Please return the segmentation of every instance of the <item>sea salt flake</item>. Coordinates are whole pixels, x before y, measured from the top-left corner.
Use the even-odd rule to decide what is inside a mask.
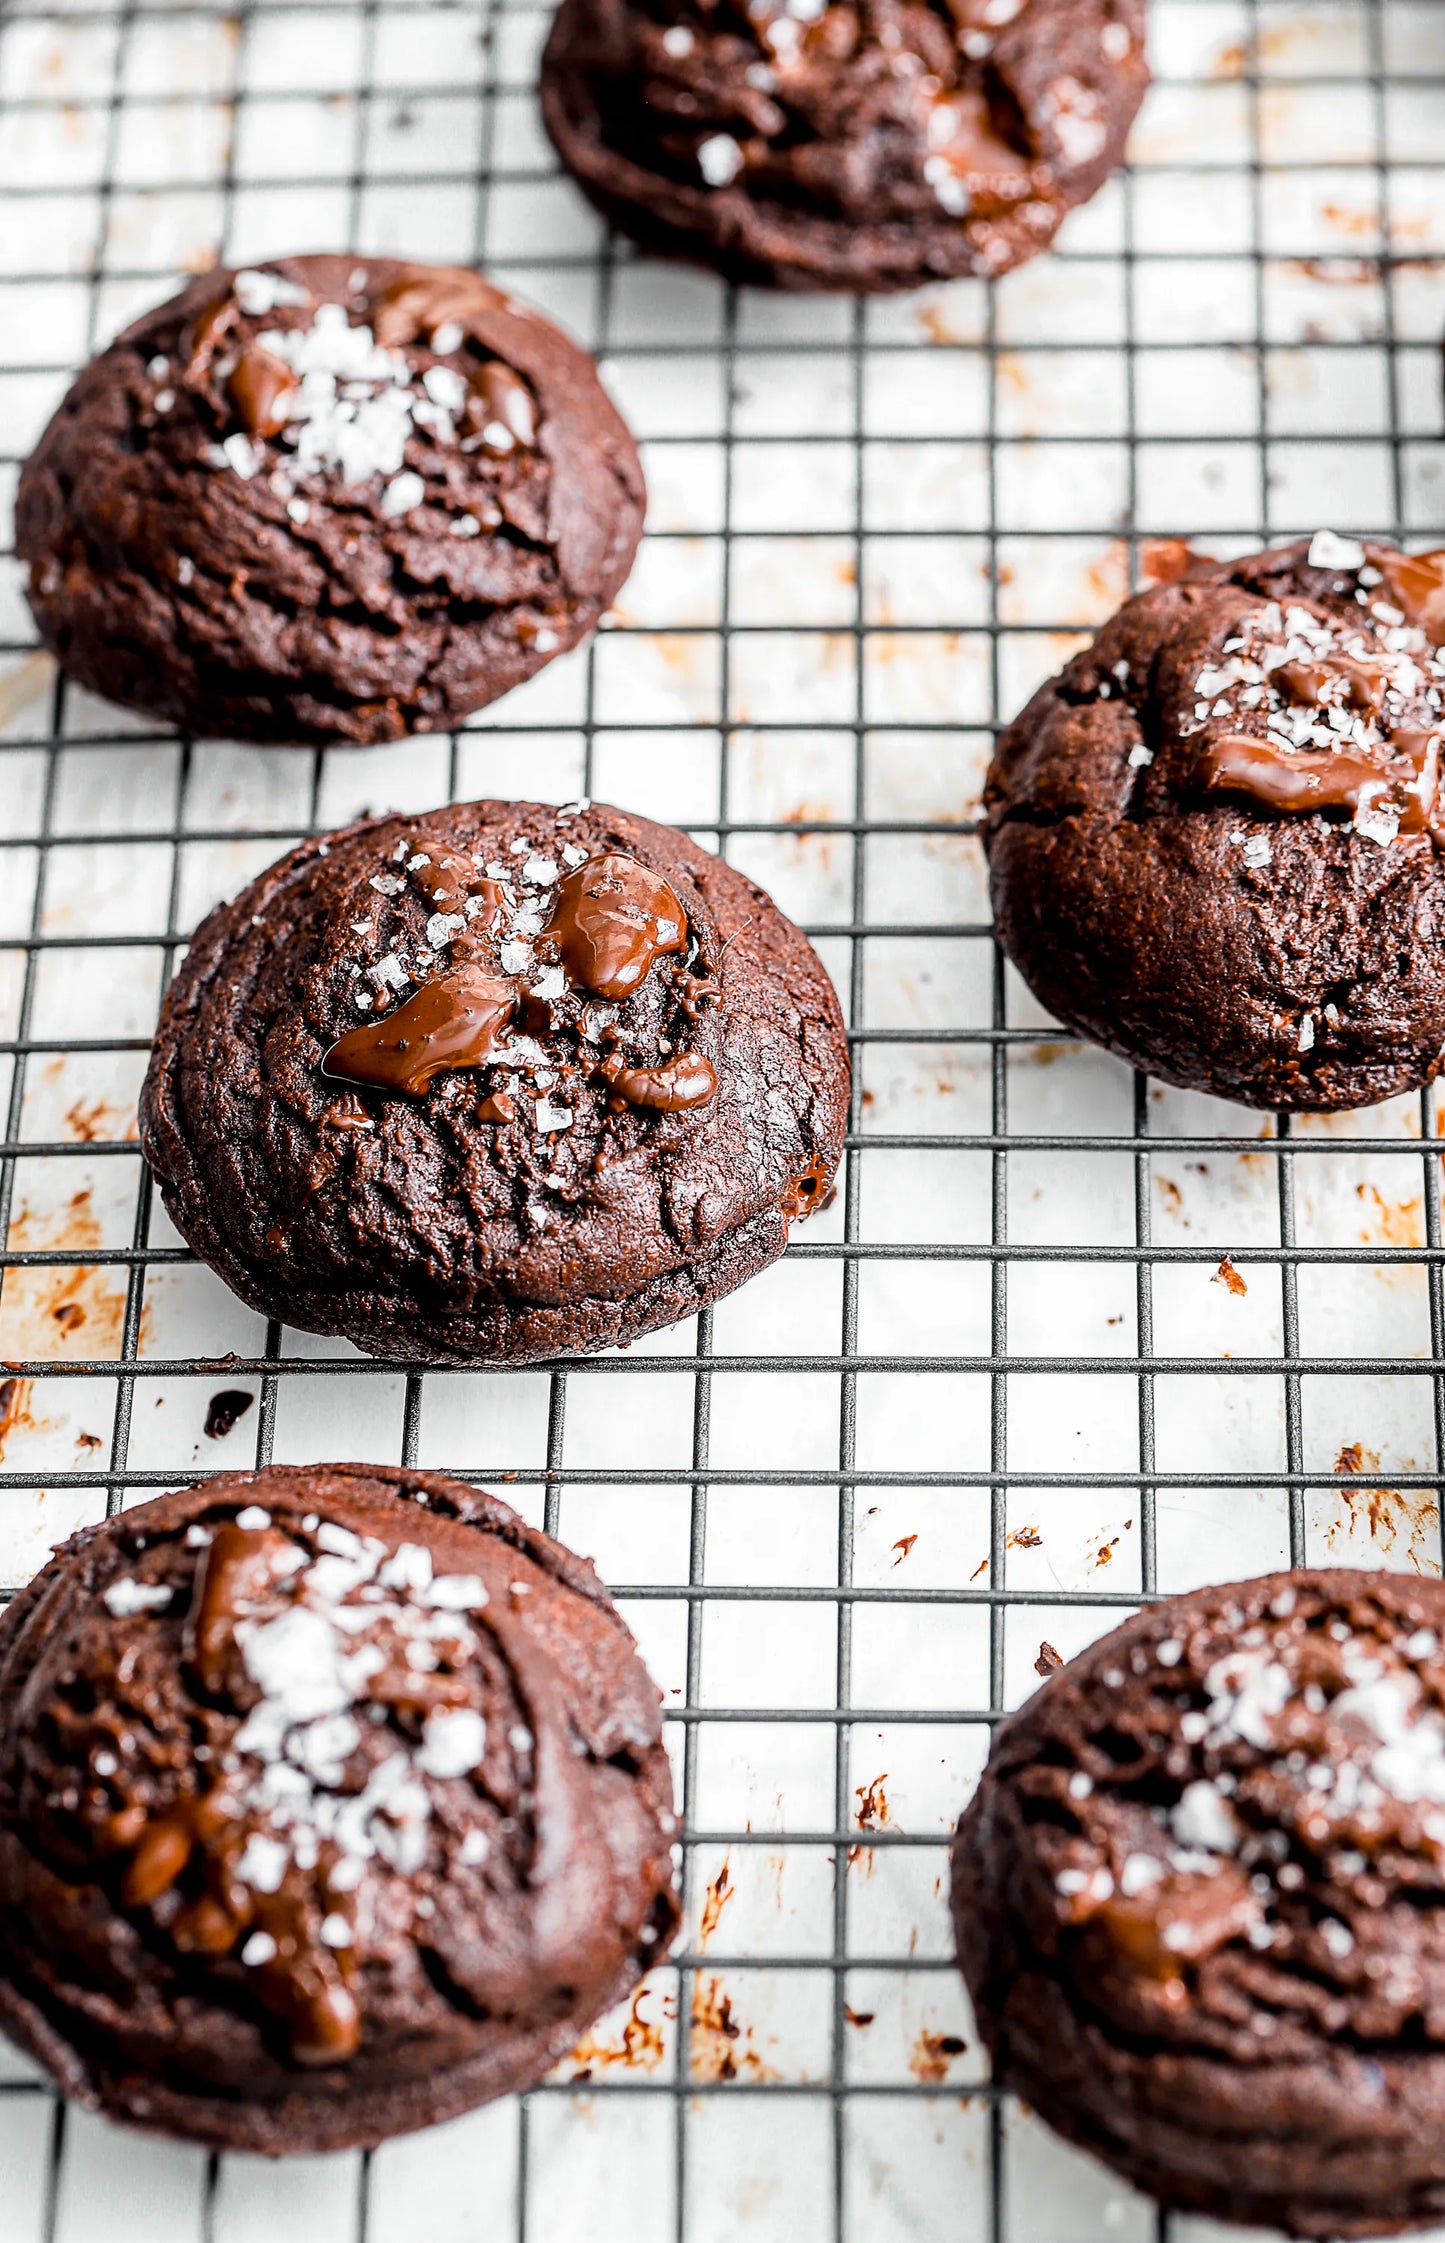
[[[284,1879],[289,1850],[278,1840],[259,1832],[252,1832],[235,1864],[235,1874],[255,1890],[264,1893],[275,1893]]]
[[[1399,832],[1399,818],[1396,812],[1384,805],[1377,806],[1373,799],[1362,799],[1354,818],[1354,830],[1381,847],[1386,848],[1392,845]]]
[[[241,310],[249,317],[262,317],[281,307],[305,305],[309,300],[308,291],[277,274],[249,268],[236,272],[232,284],[232,292]]]
[[[272,1514],[261,1506],[252,1504],[245,1507],[236,1513],[235,1525],[245,1531],[260,1531],[270,1526],[272,1522]]]
[[[451,1611],[477,1609],[489,1603],[489,1596],[485,1585],[478,1575],[449,1574],[435,1577],[418,1596],[418,1602],[433,1608]]]
[[[1150,765],[1154,759],[1153,751],[1141,743],[1135,745],[1131,751],[1128,760],[1129,767],[1137,769]]]
[[[684,26],[676,25],[668,28],[663,34],[662,43],[665,53],[674,58],[683,58],[691,52],[695,43],[693,32]]]
[[[1344,1960],[1354,1951],[1355,1939],[1346,1926],[1335,1918],[1325,1918],[1319,1926],[1321,1938],[1330,1955],[1337,1960]]]
[[[486,1722],[473,1708],[438,1709],[429,1714],[424,1726],[417,1764],[424,1772],[440,1779],[459,1777],[476,1769],[483,1761],[486,1739]]]
[[[499,951],[499,962],[504,973],[511,975],[520,975],[528,971],[534,962],[533,954],[529,946],[521,942],[511,941],[501,945]]]
[[[1365,548],[1358,541],[1341,537],[1328,530],[1321,530],[1315,533],[1308,550],[1307,560],[1310,566],[1326,570],[1355,571],[1366,562]]]
[[[1163,1879],[1165,1872],[1162,1864],[1152,1856],[1136,1853],[1126,1858],[1119,1877],[1119,1889],[1124,1898],[1132,1898]]]
[[[254,1967],[263,1965],[273,1960],[277,1952],[277,1942],[271,1934],[258,1930],[250,1935],[240,1950],[240,1959],[243,1965]]]
[[[1233,1810],[1214,1784],[1201,1780],[1187,1786],[1169,1816],[1171,1832],[1181,1844],[1212,1854],[1232,1854],[1239,1843],[1240,1828]]]
[[[1315,1041],[1315,1026],[1313,1016],[1306,1012],[1300,1019],[1298,1028],[1297,1047],[1302,1054],[1313,1048]]]
[[[544,1097],[536,1102],[535,1113],[535,1127],[538,1133],[567,1130],[572,1127],[574,1119],[574,1109],[554,1103]]]
[[[459,322],[448,321],[440,324],[433,332],[431,339],[431,348],[440,355],[445,356],[458,351],[464,340],[464,331]]]
[[[485,1860],[490,1851],[490,1840],[485,1832],[475,1828],[467,1831],[463,1836],[458,1857],[463,1865],[476,1866]]]
[[[1272,862],[1272,850],[1268,839],[1261,835],[1246,837],[1241,851],[1244,864],[1253,869],[1263,869]]]
[[[380,511],[384,517],[395,518],[406,514],[420,504],[425,494],[423,479],[413,471],[407,471],[394,476],[384,488],[380,503]]]
[[[452,940],[454,935],[464,931],[466,924],[465,914],[438,912],[431,915],[426,924],[425,933],[428,944],[435,950],[439,950]]]
[[[560,967],[546,967],[539,975],[536,981],[530,985],[530,994],[543,1001],[556,1001],[565,995],[567,986],[565,974]]]
[[[706,183],[714,188],[728,185],[743,167],[743,152],[737,141],[728,134],[719,133],[710,136],[698,146],[697,155],[699,168]]]
[[[124,1577],[112,1583],[102,1593],[102,1601],[113,1616],[126,1617],[167,1607],[172,1603],[173,1590],[165,1585],[140,1582],[130,1577]]]
[[[574,869],[587,861],[588,853],[586,849],[575,843],[568,842],[562,849],[562,857],[568,867]]]
[[[452,537],[466,539],[474,538],[481,533],[481,525],[479,519],[471,512],[465,512],[452,518],[448,525],[449,533]]]
[[[261,463],[260,451],[243,432],[237,431],[226,437],[223,441],[220,448],[228,464],[241,480],[250,480],[256,474]]]

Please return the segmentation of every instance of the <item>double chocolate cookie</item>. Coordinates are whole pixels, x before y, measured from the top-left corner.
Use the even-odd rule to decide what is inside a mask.
[[[1286,1575],[1195,1593],[1138,1614],[1055,1676],[999,1730],[989,1765],[954,1839],[953,1904],[959,1955],[996,2075],[1059,2130],[1167,2205],[1308,2237],[1372,2236],[1445,2219],[1445,1594],[1439,1579],[1337,1571]]]
[[[373,819],[297,849],[201,926],[166,1002],[142,1099],[142,1140],[172,1218],[192,1246],[252,1306],[304,1329],[344,1334],[376,1355],[435,1361],[516,1361],[593,1351],[695,1313],[779,1256],[792,1223],[827,1195],[842,1148],[849,1080],[846,1038],[831,981],[804,937],[748,879],[677,832],[602,806],[477,802],[410,819]]]
[[[1067,211],[1094,195],[1123,158],[1125,139],[1150,80],[1143,52],[1144,0],[749,0],[562,0],[543,58],[543,119],[565,164],[602,215],[650,249],[697,259],[740,281],[798,289],[895,290],[964,274],[998,275],[1048,246]]]
[[[518,683],[589,632],[625,580],[640,535],[645,494],[635,446],[585,355],[546,320],[466,269],[309,255],[207,276],[127,329],[74,383],[21,475],[16,538],[40,635],[70,674],[93,691],[193,731],[260,742],[373,743],[450,725]]]
[[[1001,941],[1035,994],[1054,1016],[1160,1079],[1264,1108],[1322,1110],[1365,1105],[1430,1081],[1445,1050],[1445,812],[1440,783],[1445,734],[1445,551],[1417,556],[1323,532],[1310,541],[1211,566],[1131,600],[1060,676],[1043,687],[1001,739],[985,793],[993,905]]]
[[[533,2083],[664,1952],[675,1930],[672,1788],[656,1690],[593,1570],[484,1493],[438,1476],[363,1465],[226,1476],[123,1513],[67,1543],[0,1621],[0,2024],[84,2105],[218,2148],[280,2153],[368,2145]]]

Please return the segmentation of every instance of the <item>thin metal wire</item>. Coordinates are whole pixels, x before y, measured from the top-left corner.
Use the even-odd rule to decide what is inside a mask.
[[[858,1863],[941,1855],[941,1832],[865,1825],[855,1743],[870,1730],[987,1731],[1010,1702],[1011,1628],[1031,1642],[1042,1613],[1104,1616],[1165,1592],[1161,1506],[1212,1490],[1280,1504],[1294,1562],[1308,1551],[1311,1501],[1326,1486],[1306,1436],[1311,1380],[1428,1379],[1435,1455],[1426,1466],[1387,1473],[1392,1488],[1439,1497],[1445,1461],[1445,1253],[1436,1098],[1421,1094],[1417,1129],[1333,1135],[1264,1115],[1175,1135],[1152,1120],[1150,1085],[1134,1080],[1127,1128],[1096,1132],[1018,1126],[1014,1068],[1073,1035],[1010,1020],[1010,975],[987,922],[893,918],[875,908],[880,847],[939,836],[977,846],[976,817],[907,817],[879,804],[870,757],[881,724],[868,703],[867,655],[879,633],[921,645],[942,626],[876,620],[866,594],[868,555],[900,540],[971,545],[987,560],[988,610],[957,633],[982,649],[989,708],[965,729],[985,740],[1011,717],[1005,650],[1078,636],[1087,618],[1008,622],[999,602],[1003,545],[1032,551],[1054,536],[1115,541],[1137,586],[1152,561],[1140,505],[1140,362],[1202,347],[1182,335],[1140,341],[1139,294],[1156,268],[1219,261],[1141,240],[1142,175],[1124,174],[1119,246],[1060,251],[1060,271],[1122,273],[1122,334],[1006,341],[997,291],[984,288],[982,341],[937,340],[939,364],[985,359],[982,425],[955,440],[985,454],[980,518],[956,529],[871,527],[867,479],[870,445],[908,450],[951,439],[869,427],[868,382],[901,345],[860,303],[847,314],[847,431],[743,435],[738,405],[746,368],[802,366],[820,350],[804,333],[752,334],[737,293],[724,293],[716,334],[665,340],[682,373],[720,367],[721,418],[648,439],[660,460],[696,444],[720,455],[721,592],[713,619],[656,629],[620,621],[608,638],[718,644],[715,711],[676,722],[642,717],[625,731],[718,757],[717,814],[705,828],[725,855],[784,840],[850,851],[845,903],[807,929],[839,959],[855,1068],[836,1237],[797,1240],[791,1260],[838,1266],[837,1350],[720,1345],[711,1311],[698,1318],[694,1352],[546,1367],[546,1426],[539,1453],[499,1457],[470,1440],[449,1468],[511,1491],[565,1537],[573,1492],[633,1487],[675,1492],[688,1522],[682,1578],[613,1584],[637,1614],[678,1609],[684,1625],[680,1696],[666,1708],[679,1763],[687,1921],[667,2064],[635,2080],[588,2079],[588,2096],[668,2098],[673,2237],[691,2243],[696,2117],[719,2098],[827,2099],[829,2243],[861,2236],[867,2208],[855,2194],[851,2112],[872,2100],[970,2097],[985,2106],[989,2243],[1010,2237],[1008,2112],[971,2053],[937,2083],[858,2077],[849,1986],[866,1975],[943,1987],[953,1968],[946,1955],[871,1951],[855,1901]],[[28,922],[2,945],[19,959],[0,1165],[0,1304],[17,1274],[83,1268],[117,1272],[125,1294],[115,1353],[7,1362],[6,1377],[90,1379],[116,1395],[105,1465],[86,1471],[0,1466],[5,1490],[93,1491],[107,1509],[190,1474],[131,1463],[137,1407],[157,1381],[219,1377],[255,1384],[257,1462],[276,1453],[282,1402],[318,1379],[398,1380],[397,1365],[287,1355],[288,1335],[272,1321],[256,1352],[211,1359],[157,1355],[142,1342],[150,1277],[192,1263],[188,1250],[153,1242],[154,1195],[133,1141],[28,1136],[26,1086],[45,1057],[144,1052],[145,1038],[37,1034],[42,973],[77,950],[154,957],[163,987],[184,944],[187,853],[227,845],[280,850],[324,824],[325,757],[311,757],[304,819],[224,826],[189,810],[198,750],[182,742],[164,791],[135,826],[72,833],[61,812],[66,751],[173,749],[172,737],[78,713],[58,683],[42,730],[0,740],[0,787],[42,758],[32,832],[16,816],[0,844],[39,855]],[[127,92],[136,27],[212,15],[144,0],[50,16],[43,0],[24,0],[11,17],[117,29],[105,90],[0,96],[0,130],[59,111],[104,122],[101,176],[74,193],[92,198],[97,228],[89,272],[27,270],[27,287],[84,286],[89,340],[98,335],[104,291],[168,283],[112,236],[117,198],[218,187],[222,249],[237,241],[246,107],[311,99],[304,85],[258,94],[251,83],[251,41],[274,0],[241,0],[226,90]],[[1262,0],[1244,0],[1247,37],[1234,82],[1248,113],[1249,248],[1229,254],[1250,276],[1249,330],[1207,347],[1254,364],[1256,428],[1219,432],[1218,455],[1257,463],[1260,516],[1210,530],[1224,550],[1266,534],[1277,511],[1270,476],[1279,445],[1270,380],[1269,285],[1302,262],[1338,279],[1368,273],[1380,290],[1382,333],[1332,336],[1332,353],[1383,352],[1389,411],[1390,535],[1411,527],[1402,285],[1419,260],[1391,229],[1389,0],[1362,0],[1374,145],[1342,166],[1378,189],[1382,238],[1368,253],[1283,247],[1268,225],[1274,186],[1315,168],[1304,159],[1265,160],[1264,104],[1291,81],[1266,66]],[[484,260],[495,193],[543,185],[551,171],[503,158],[503,99],[526,89],[508,63],[507,25],[541,0],[462,0],[479,34],[475,82],[384,86],[375,75],[387,0],[307,0],[360,26],[350,161],[331,174],[267,178],[268,192],[341,193],[351,242],[369,235],[373,192],[467,187],[474,200],[473,254]],[[702,1937],[703,1862],[779,1848],[779,1832],[709,1822],[702,1765],[710,1734],[811,1727],[829,1739],[831,1805],[785,1835],[830,1861],[826,1950],[751,1951]],[[1009,351],[1123,359],[1124,428],[1027,439],[1035,454],[1121,453],[1123,512],[1091,525],[1007,527],[1000,475],[1025,441],[1005,433],[1000,385]],[[851,516],[843,527],[780,533],[846,545],[854,577],[849,619],[828,629],[736,619],[737,568],[772,535],[737,520],[740,457],[841,447],[849,453]],[[826,2078],[713,2077],[695,2015],[700,1980],[752,1968],[828,1979]],[[1064,1588],[1009,1579],[1011,1505],[1024,1489],[1137,1498],[1138,1585]],[[828,1491],[836,1505],[831,1580],[755,1585],[709,1579],[709,1500],[727,1490]],[[743,1604],[785,1629],[795,1606],[831,1615],[830,1704],[725,1704],[707,1684],[708,1616]],[[1133,1381],[1137,1458],[1120,1469],[1020,1470],[1010,1444],[1037,1380],[1062,1373]],[[870,1614],[946,1610],[986,1631],[980,1689],[934,1706],[871,1704],[857,1653]],[[979,1507],[979,1576],[920,1587],[858,1577],[860,1498],[934,1489]],[[859,1437],[870,1378],[950,1373],[986,1394],[987,1429],[965,1465],[878,1467]],[[1268,1381],[1283,1399],[1280,1463],[1181,1470],[1162,1449],[1157,1411],[1166,1380]],[[866,1273],[893,1263],[988,1268],[987,1347],[887,1353],[864,1314]],[[1010,1284],[1038,1265],[1127,1273],[1133,1344],[1115,1354],[1010,1352]],[[1304,1291],[1317,1271],[1423,1272],[1429,1350],[1406,1358],[1311,1349]],[[1155,1294],[1159,1272],[1206,1268],[1223,1260],[1279,1290],[1279,1345],[1257,1354],[1170,1353]],[[722,1465],[732,1373],[836,1382],[836,1463]],[[631,1467],[568,1463],[569,1397],[598,1377],[643,1411],[650,1390],[615,1382],[660,1377],[691,1382],[691,1433],[680,1461]],[[1423,1181],[1424,1243],[1344,1245],[1300,1236],[1299,1183],[1343,1160],[1389,1160]],[[1107,1244],[1043,1243],[1009,1234],[1022,1157],[1123,1161],[1129,1174],[1129,1235]],[[869,964],[889,942],[988,945],[987,1020],[917,1028],[869,1020]],[[882,1154],[975,1161],[988,1178],[978,1236],[893,1243],[866,1237],[867,1188]],[[30,1162],[129,1162],[136,1173],[127,1243],[34,1248],[12,1231]],[[1165,1162],[1264,1160],[1273,1169],[1278,1241],[1154,1238]],[[871,1077],[890,1055],[942,1047],[987,1061],[987,1123],[949,1130],[877,1128],[867,1111]],[[738,650],[784,638],[847,650],[853,703],[843,720],[748,721],[737,686]],[[46,922],[73,848],[167,852],[154,923],[129,933],[75,936]],[[761,731],[777,746],[822,731],[846,744],[852,803],[838,815],[750,816],[738,758]],[[219,173],[200,182],[119,175],[120,130],[129,102],[159,112],[231,109]],[[622,370],[658,359],[659,345],[615,319],[626,255],[610,239],[599,249],[493,255],[492,268],[592,284],[591,335],[600,356]],[[478,99],[476,158],[464,169],[378,166],[379,103]],[[500,714],[503,729],[539,744],[580,741],[582,792],[590,793],[604,743],[594,641],[577,718]],[[433,1460],[427,1408],[449,1373],[402,1366],[398,1453]],[[537,2213],[534,2098],[519,2105],[515,2243],[552,2243]],[[49,2132],[42,2235],[56,2238],[67,2136],[59,2103]],[[372,2160],[358,2165],[354,2237],[367,2243],[374,2216]],[[216,2232],[224,2168],[210,2159],[202,2192],[201,2243]],[[453,795],[465,752],[487,749],[488,732],[468,729],[446,751]],[[67,367],[0,364],[0,377],[53,384]],[[960,728],[926,716],[905,730],[940,743]],[[1168,167],[1208,188],[1218,169],[1187,158]],[[1148,432],[1161,456],[1210,435]],[[1308,440],[1342,454],[1359,439],[1339,428]],[[56,192],[28,178],[4,190],[20,203]],[[1361,78],[1332,72],[1309,87],[1354,92]],[[0,637],[0,657],[24,660],[29,641]],[[697,532],[673,528],[655,541],[681,550]]]

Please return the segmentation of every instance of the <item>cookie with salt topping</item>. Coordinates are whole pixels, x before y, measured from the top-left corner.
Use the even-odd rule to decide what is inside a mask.
[[[641,530],[645,494],[636,448],[586,355],[547,320],[468,269],[316,254],[207,275],[133,325],[78,376],[23,470],[17,504],[17,542],[40,635],[75,680],[101,695],[196,733],[268,743],[367,744],[449,726],[517,684],[590,632],[626,578]]]
[[[827,1198],[841,1153],[849,1087],[848,1045],[831,979],[805,937],[747,877],[674,830],[606,806],[481,802],[371,821],[301,845],[203,924],[166,999],[141,1103],[142,1140],[172,1219],[192,1246],[250,1305],[303,1329],[342,1334],[375,1355],[438,1362],[516,1362],[593,1352],[696,1313],[777,1258],[793,1225]]]
[[[960,1959],[995,2075],[1057,2129],[1167,2206],[1304,2237],[1379,2236],[1445,2219],[1445,1588],[1439,1579],[1337,1570],[1288,1574],[1198,1591],[1142,1611],[1053,1676],[997,1733],[990,1761],[954,1838],[952,1904]]]
[[[676,1927],[673,1794],[656,1689],[593,1569],[484,1493],[431,1473],[325,1464],[224,1477],[131,1509],[71,1539],[0,1620],[0,2024],[78,2101],[118,2119],[221,2149],[283,2154],[369,2145],[533,2084],[666,1950]]]
[[[561,0],[546,49],[541,84],[543,119],[564,163],[604,217],[650,249],[705,262],[736,281],[795,289],[883,292],[973,273],[993,278],[1047,248],[1068,211],[1095,195],[1118,164],[1147,85],[1143,0],[744,0],[690,0],[660,8],[645,0]]]
[[[1057,1018],[1160,1080],[1268,1109],[1325,1110],[1363,1106],[1431,1081],[1445,1056],[1445,795],[1445,551],[1410,555],[1386,544],[1321,531],[1311,539],[1226,562],[1199,561],[1182,579],[1132,598],[1002,734],[986,787],[986,836],[995,919],[1004,946],[1038,999]]]

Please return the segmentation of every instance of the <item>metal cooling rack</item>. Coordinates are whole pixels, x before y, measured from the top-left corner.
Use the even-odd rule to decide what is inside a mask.
[[[942,1891],[947,1833],[1000,1711],[1027,1694],[1044,1641],[1073,1652],[1141,1598],[1306,1557],[1439,1568],[1445,1323],[1435,1097],[1292,1127],[1133,1079],[1038,1015],[991,940],[975,807],[993,732],[1129,586],[1168,569],[1180,533],[1225,552],[1319,525],[1445,542],[1439,339],[1445,320],[1445,7],[1437,0],[1154,0],[1155,86],[1126,173],[1023,273],[882,305],[773,301],[645,264],[604,236],[550,161],[531,96],[544,15],[523,1],[37,7],[18,0],[0,26],[0,374],[7,484],[79,360],[191,269],[315,245],[485,262],[595,348],[645,445],[653,536],[608,632],[456,735],[358,755],[260,754],[153,734],[59,681],[34,647],[13,559],[0,580],[0,1093],[6,1101],[0,1177],[0,1577],[13,1588],[72,1526],[153,1490],[252,1460],[400,1456],[475,1476],[600,1560],[662,1681],[687,1824],[685,1948],[538,2093],[361,2160],[211,2161],[68,2114],[15,2056],[0,2081],[0,2187],[6,2243],[255,2243],[284,2229],[316,2243],[394,2243],[424,2218],[441,2243],[595,2237],[676,2243],[732,2238],[1205,2242],[1210,2223],[1164,2220],[991,2093],[949,1957]],[[695,1322],[622,1354],[548,1374],[407,1374],[249,1316],[179,1246],[134,1147],[134,1099],[159,992],[199,914],[295,839],[367,806],[415,811],[466,794],[582,791],[682,823],[763,880],[816,938],[845,997],[857,1078],[840,1195],[768,1276]],[[203,1431],[216,1393],[250,1398],[229,1431]]]

